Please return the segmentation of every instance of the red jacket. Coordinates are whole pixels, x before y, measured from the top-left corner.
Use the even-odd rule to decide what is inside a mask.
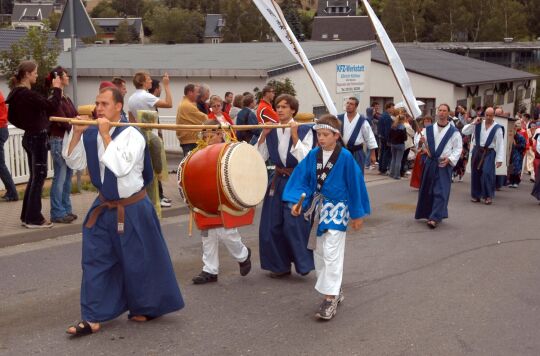
[[[233,125],[234,124],[228,113],[224,112],[222,112],[222,114],[225,120],[231,125]],[[212,112],[211,111],[208,115],[208,119],[209,119],[213,120],[218,121],[215,114]]]
[[[8,118],[7,120],[8,115],[8,111],[5,99],[2,92],[0,92],[0,128],[6,128],[8,124]]]
[[[262,99],[261,99],[257,108],[257,119],[260,124],[263,124],[269,122],[275,123],[279,123],[279,117],[277,113],[273,109],[271,104]]]

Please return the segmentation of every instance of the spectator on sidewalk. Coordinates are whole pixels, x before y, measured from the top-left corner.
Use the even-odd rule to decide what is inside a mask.
[[[158,98],[147,91],[152,87],[152,79],[148,73],[144,72],[139,72],[134,75],[133,82],[136,89],[135,93],[132,94],[128,101],[129,115],[129,122],[137,122],[137,110],[155,110],[158,108],[172,108],[172,98],[169,81],[169,77],[167,73],[165,73],[162,80],[166,96],[164,100]]]
[[[77,215],[72,213],[71,194],[72,178],[73,172],[67,165],[65,160],[62,155],[64,135],[71,130],[71,125],[67,123],[51,122],[49,129],[49,143],[53,164],[54,174],[50,191],[51,221],[54,223],[62,223],[67,224],[77,219]],[[50,87],[53,79],[57,76],[61,79],[60,89],[62,90],[62,96],[59,107],[52,115],[61,117],[74,118],[78,116],[77,110],[65,91],[70,82],[70,78],[66,70],[60,66],[55,68],[51,71],[46,79],[47,86]]]
[[[127,93],[127,89],[126,82],[124,79],[118,77],[114,77],[111,81],[111,82],[120,92],[123,98],[124,98]],[[122,115],[122,120],[127,122],[129,119],[124,109],[125,108],[122,108],[121,117]]]
[[[197,103],[197,99],[199,95],[200,86],[195,84],[187,84],[184,89],[184,96],[177,109],[176,124],[190,124],[201,125],[209,118],[206,114],[198,110]],[[191,150],[197,147],[198,133],[195,131],[176,131],[176,134],[183,152],[184,156],[187,156]]]
[[[405,149],[405,143],[407,140],[407,132],[405,126],[405,115],[399,113],[395,120],[390,129],[389,136],[389,141],[391,149],[390,177],[397,179],[401,179],[401,165],[402,157],[404,153]]]
[[[13,88],[6,101],[9,105],[8,116],[11,123],[24,131],[22,143],[28,158],[30,176],[26,187],[20,219],[23,225],[28,228],[50,228],[54,224],[45,219],[41,213],[42,207],[41,196],[48,169],[47,165],[48,151],[48,138],[49,116],[58,109],[62,94],[60,77],[52,79],[52,96],[48,99],[36,92],[31,90],[31,86],[37,82],[37,65],[32,61],[23,61],[19,65],[15,75],[11,80],[10,87]]]
[[[217,121],[221,125],[226,126],[233,125],[233,122],[227,113],[222,111],[221,109],[223,106],[223,101],[218,95],[213,95],[209,101],[209,105],[212,111],[208,115],[208,119]]]
[[[199,93],[197,97],[197,102],[196,100],[198,110],[203,113],[207,115],[210,113],[210,109],[208,104],[207,102],[210,97],[210,90],[208,86],[202,83],[199,87]]]
[[[168,198],[164,195],[161,179],[158,179],[158,190],[160,202],[160,207],[172,207],[172,200]],[[152,78],[152,86],[149,90],[149,93],[160,99],[161,93],[161,88],[160,81]],[[162,158],[165,171],[163,172],[167,173],[167,169],[166,154]],[[163,134],[161,129],[158,129],[158,136],[163,143]],[[160,124],[159,114],[157,118],[157,123]],[[156,107],[156,112],[160,112],[159,111]]]
[[[393,123],[392,115],[394,111],[394,104],[390,102],[385,105],[385,112],[382,114],[378,124],[378,133],[380,142],[379,151],[379,174],[384,175],[388,172],[391,159],[391,151],[390,147],[389,138],[390,129]]]
[[[229,112],[229,115],[233,121],[234,122],[236,122],[236,119],[238,114],[241,110],[243,106],[242,107],[242,103],[244,96],[245,95],[237,94],[239,95],[235,95],[233,100],[232,107]]]
[[[258,122],[262,124],[270,122],[271,123],[279,123],[279,116],[273,108],[272,104],[274,100],[275,94],[275,89],[271,86],[268,85],[263,88],[262,92],[262,96],[257,108],[256,114],[257,116]]]
[[[9,202],[18,200],[18,193],[16,189],[15,185],[10,172],[7,167],[5,162],[4,145],[9,138],[8,119],[8,113],[6,103],[2,92],[0,92],[0,178],[6,190],[6,192],[1,198],[5,201]]]
[[[510,164],[509,169],[509,188],[517,188],[521,182],[521,176],[523,164],[523,160],[526,152],[527,141],[522,132],[521,122],[516,120],[515,125],[514,138],[511,150]]]
[[[243,97],[243,101],[242,103],[243,107],[241,111],[237,114],[237,125],[257,125],[258,123],[257,116],[253,110],[255,107],[255,102],[253,94],[248,94]],[[255,145],[261,133],[261,129],[254,129],[252,130],[238,130],[236,133],[238,140],[250,143],[250,144]]]
[[[230,111],[233,106],[232,107],[233,101],[233,97],[234,99],[233,93],[228,91],[228,92],[225,93],[222,104],[222,112],[224,112],[228,114],[229,116]]]

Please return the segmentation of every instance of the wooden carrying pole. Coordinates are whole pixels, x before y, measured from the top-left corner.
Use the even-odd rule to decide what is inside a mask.
[[[156,129],[178,131],[193,131],[210,130],[221,129],[225,130],[229,129],[233,129],[237,131],[242,130],[264,129],[287,128],[291,128],[290,124],[283,124],[239,125],[231,125],[227,126],[223,125],[190,125],[168,124],[133,123],[119,122],[110,122],[112,127],[125,126],[130,126],[148,129]],[[89,125],[97,126],[97,121],[93,120],[86,120],[51,116],[49,120],[53,122],[58,122],[67,123],[73,125],[84,125],[91,126]],[[306,123],[298,123],[298,125],[311,125],[316,124],[313,122]]]

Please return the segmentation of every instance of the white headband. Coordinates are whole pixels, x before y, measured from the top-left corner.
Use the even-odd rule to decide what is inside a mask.
[[[339,133],[341,132],[337,129],[329,125],[325,124],[317,124],[312,128],[315,130],[323,129],[327,129],[335,133],[341,134]]]

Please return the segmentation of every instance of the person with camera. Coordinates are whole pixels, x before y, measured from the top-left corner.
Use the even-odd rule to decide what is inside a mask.
[[[49,142],[53,164],[54,173],[50,193],[50,201],[51,207],[50,214],[52,223],[62,223],[67,224],[77,219],[77,215],[72,213],[71,196],[72,176],[73,172],[67,165],[65,160],[62,156],[63,141],[65,133],[71,131],[71,125],[67,123],[51,122],[49,129]],[[62,94],[60,104],[53,114],[53,116],[72,118],[76,117],[78,113],[72,101],[66,94],[64,90],[69,84],[70,78],[66,70],[59,66],[51,71],[46,79],[46,84],[50,87],[54,78],[60,78],[60,87]]]
[[[45,219],[41,212],[42,207],[41,196],[45,179],[47,175],[48,141],[49,116],[58,110],[62,96],[62,85],[60,76],[51,80],[52,94],[49,99],[36,92],[31,90],[32,85],[36,83],[38,76],[36,63],[32,61],[23,61],[19,65],[17,70],[10,83],[11,90],[6,101],[9,105],[8,116],[11,123],[24,131],[22,142],[23,147],[27,154],[30,176],[25,191],[22,210],[20,218],[23,226],[27,228],[52,228],[53,223]]]

